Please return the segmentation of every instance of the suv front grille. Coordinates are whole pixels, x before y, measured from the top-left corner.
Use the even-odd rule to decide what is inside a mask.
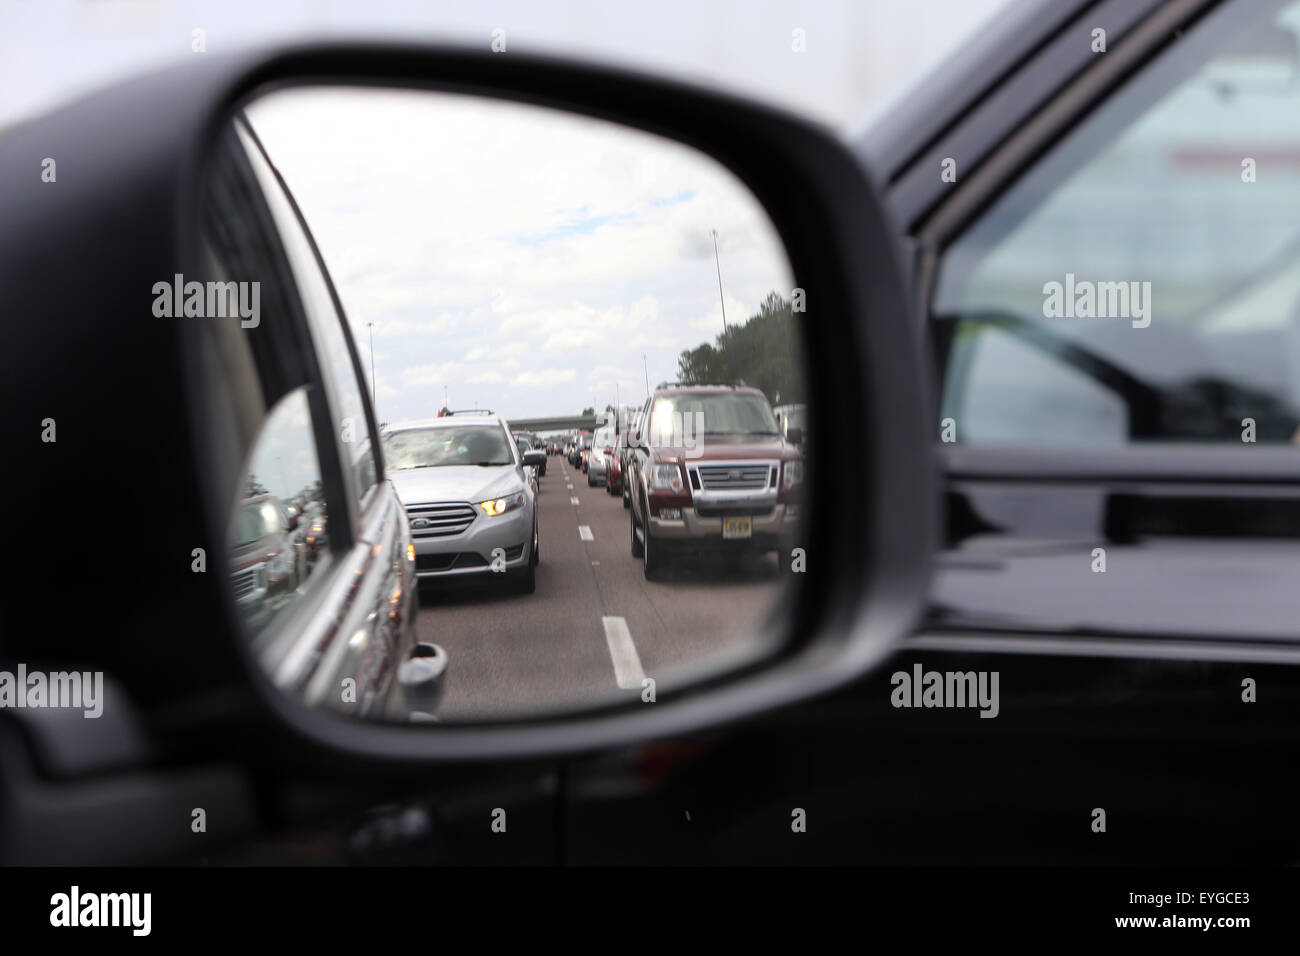
[[[752,490],[762,490],[768,486],[770,466],[766,461],[752,464],[722,465],[700,465],[696,469],[704,491]]]
[[[237,572],[232,575],[232,583],[236,598],[241,598],[254,592],[260,587],[260,573],[263,567],[259,564]]]
[[[476,514],[475,509],[467,503],[438,503],[407,506],[407,510],[413,538],[430,538],[454,536],[461,533],[474,521]]]

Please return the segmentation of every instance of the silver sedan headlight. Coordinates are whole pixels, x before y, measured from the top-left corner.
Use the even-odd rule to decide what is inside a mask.
[[[506,496],[489,499],[475,503],[477,507],[490,517],[496,517],[521,507],[526,503],[526,497],[523,491],[519,491]]]

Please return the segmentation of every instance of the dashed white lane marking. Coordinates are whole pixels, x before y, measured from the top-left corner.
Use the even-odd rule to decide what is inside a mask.
[[[645,676],[636,648],[624,617],[602,616],[602,621],[618,687],[622,689],[639,689]]]
[[[579,505],[581,503],[577,497],[571,497],[571,504],[575,506]]]
[[[590,527],[586,525],[579,525],[579,532],[580,540],[588,542],[594,541],[594,537]]]

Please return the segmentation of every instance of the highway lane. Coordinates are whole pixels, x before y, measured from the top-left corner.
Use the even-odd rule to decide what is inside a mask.
[[[550,713],[618,701],[641,703],[642,677],[654,678],[657,691],[696,674],[702,667],[726,667],[745,655],[762,652],[755,635],[779,598],[783,580],[774,554],[744,562],[679,560],[662,581],[645,581],[640,560],[630,556],[629,512],[602,487],[587,487],[586,476],[558,456],[550,457],[539,497],[540,561],[534,595],[511,593],[502,580],[485,574],[476,585],[440,581],[421,588],[417,628],[420,640],[435,641],[448,651],[449,665],[439,719],[450,723]]]

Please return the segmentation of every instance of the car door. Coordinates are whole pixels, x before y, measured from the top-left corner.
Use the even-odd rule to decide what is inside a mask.
[[[941,399],[939,448],[949,475],[949,550],[936,582],[934,622],[942,628],[1047,635],[1083,631],[1107,639],[1139,638],[1152,653],[1185,653],[1163,637],[1221,647],[1242,641],[1285,642],[1292,638],[1300,601],[1287,582],[1300,563],[1295,541],[1297,508],[1295,443],[1300,437],[1300,287],[1296,282],[1300,189],[1295,48],[1300,4],[1220,4],[1173,44],[1156,46],[1146,66],[1089,111],[1042,135],[1035,149],[1008,142],[987,161],[1021,169],[980,195],[981,212],[959,216],[951,201],[940,205],[917,235],[923,261],[918,292],[926,301]]]
[[[292,275],[314,349],[312,359],[320,375],[322,395],[317,412],[326,419],[319,439],[325,454],[339,465],[329,523],[329,536],[336,565],[337,592],[318,602],[331,610],[305,621],[292,647],[285,650],[273,671],[278,681],[296,687],[310,704],[352,712],[403,715],[408,708],[397,680],[398,664],[414,649],[415,582],[408,521],[391,484],[385,479],[375,420],[346,319],[311,235],[288,191],[251,131],[241,124],[238,137]]]

